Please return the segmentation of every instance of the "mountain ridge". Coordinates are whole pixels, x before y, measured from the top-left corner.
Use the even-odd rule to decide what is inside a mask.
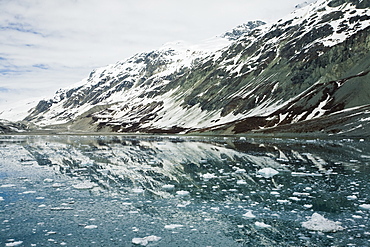
[[[370,4],[364,1],[346,0],[319,0],[301,8],[273,24],[262,25],[258,22],[238,27],[218,39],[210,40],[203,46],[188,46],[180,43],[167,45],[157,50],[139,54],[120,62],[94,71],[77,86],[58,91],[53,99],[41,101],[25,120],[40,127],[82,131],[164,133],[195,133],[207,131],[219,134],[237,134],[251,132],[264,132],[260,129],[278,130],[280,126],[300,124],[305,121],[314,121],[331,114],[338,113],[370,104],[369,86],[370,50]],[[342,133],[339,127],[338,132],[332,131],[328,134]],[[307,94],[311,94],[312,98],[307,98]],[[252,124],[256,120],[259,124]]]

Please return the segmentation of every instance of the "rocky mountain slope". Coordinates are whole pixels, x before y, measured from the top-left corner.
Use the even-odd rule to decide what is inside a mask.
[[[1,120],[0,123],[0,134],[8,134],[16,132],[20,133],[23,132],[27,132],[28,130],[28,129],[27,125],[20,123],[16,123],[5,120]]]
[[[58,91],[53,99],[41,101],[25,120],[37,126],[77,131],[135,132],[158,133],[201,132],[206,133],[229,134],[255,132],[316,132],[332,134],[370,133],[369,119],[370,103],[370,5],[369,1],[353,0],[319,0],[300,9],[273,24],[261,26],[262,22],[255,22],[240,26],[218,38],[212,39],[200,45],[193,46],[182,43],[170,43],[155,51],[138,54],[126,60],[96,70],[77,85]]]

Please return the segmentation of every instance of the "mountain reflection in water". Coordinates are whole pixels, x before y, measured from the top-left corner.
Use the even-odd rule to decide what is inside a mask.
[[[158,136],[1,136],[0,141],[0,244],[7,246],[33,246],[57,244],[71,246],[227,246],[341,246],[350,245],[365,246],[370,245],[369,211],[370,205],[369,174],[370,146],[368,141],[362,140],[247,139],[243,138]],[[265,177],[259,172],[264,168],[274,169],[278,174]]]

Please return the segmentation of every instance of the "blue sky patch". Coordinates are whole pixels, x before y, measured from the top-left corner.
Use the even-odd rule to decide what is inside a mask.
[[[44,36],[42,33],[38,32],[31,27],[31,26],[27,24],[17,23],[15,23],[11,22],[7,24],[9,25],[1,26],[0,25],[0,30],[13,30],[26,33],[32,33],[32,34]]]
[[[32,67],[46,70],[49,69],[49,66],[45,64],[35,64],[33,65],[32,66]]]

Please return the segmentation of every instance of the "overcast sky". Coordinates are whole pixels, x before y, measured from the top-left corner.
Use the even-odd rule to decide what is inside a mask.
[[[157,48],[167,42],[179,40],[195,43],[220,34],[238,25],[251,20],[262,20],[268,22],[276,21],[293,10],[295,5],[305,0],[180,0],[0,0],[0,110],[10,107],[18,100],[34,97],[50,98],[57,89],[73,84],[88,76],[92,69],[114,63],[127,58],[139,52],[149,51]]]

